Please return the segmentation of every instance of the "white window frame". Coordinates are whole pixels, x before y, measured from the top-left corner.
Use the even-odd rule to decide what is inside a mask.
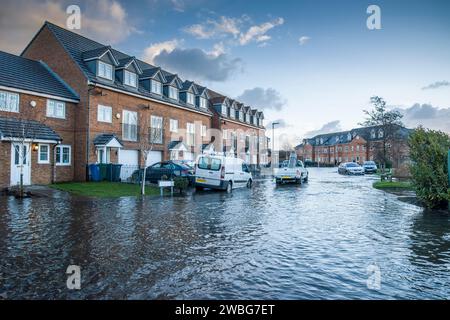
[[[186,92],[186,100],[187,104],[194,105],[195,105],[195,98],[194,94],[190,93],[191,92]]]
[[[155,94],[161,95],[162,93],[162,83],[156,80],[151,80],[151,92]]]
[[[178,131],[178,127],[179,121],[176,119],[170,119],[169,123],[170,131],[170,132],[174,132],[177,133]]]
[[[193,123],[187,123],[186,125],[187,143],[190,147],[191,146],[195,145],[195,124]],[[192,134],[192,141],[190,141],[190,138]]]
[[[70,166],[71,164],[71,155],[72,157],[71,150],[71,146],[69,145],[57,145],[55,148],[55,162],[56,166]],[[69,156],[68,160],[70,160],[66,163],[65,163],[61,160],[63,160],[64,149],[68,149],[69,151]],[[56,156],[57,152],[58,149],[59,151],[60,157],[59,162]]]
[[[168,91],[168,96],[170,99],[177,100],[179,99],[179,93],[177,88],[173,86],[169,86]]]
[[[0,91],[0,111],[10,112],[14,112],[18,113],[20,108],[20,96],[19,94],[5,91]],[[12,103],[15,102],[14,108],[12,108]]]
[[[99,122],[112,123],[112,107],[98,104],[97,115],[97,121]],[[109,116],[108,118],[106,117],[107,113],[106,114],[107,109],[109,112]]]
[[[207,108],[207,99],[203,97],[200,97],[200,101],[199,99],[200,103],[199,101],[200,108],[205,109]]]
[[[207,131],[207,126],[205,125],[201,125],[201,135],[202,137],[206,137]]]
[[[222,132],[223,140],[228,140],[228,131],[227,129],[223,129]]]
[[[97,75],[99,77],[110,80],[113,80],[113,67],[112,65],[105,62],[99,60],[98,62]]]
[[[222,104],[221,107],[221,114],[227,116],[227,106],[224,104]]]
[[[124,84],[128,86],[136,88],[137,86],[137,74],[133,72],[126,70],[124,70],[123,79]]]
[[[47,99],[46,116],[52,118],[62,119],[66,119],[66,106],[65,102],[56,100]],[[58,115],[57,112],[58,114],[57,108],[62,106],[63,114],[63,116]]]
[[[50,164],[50,145],[48,144],[39,144],[38,147],[38,164]],[[47,159],[48,160],[41,160],[41,152],[42,152],[41,148],[45,146],[46,148],[47,146],[47,153],[46,151]]]
[[[239,120],[243,122],[244,120],[244,115],[243,111],[239,111]]]
[[[122,120],[122,139],[126,141],[131,141],[135,142],[138,141],[138,113],[134,111],[124,110],[123,109]],[[134,138],[129,136],[125,137],[125,134],[124,125],[135,125],[136,127],[136,136],[134,140]],[[131,123],[125,122],[126,120],[126,114],[129,114],[130,116],[127,118],[131,119],[131,115],[135,116],[133,118],[135,119],[135,123]],[[131,132],[130,130],[129,134]]]

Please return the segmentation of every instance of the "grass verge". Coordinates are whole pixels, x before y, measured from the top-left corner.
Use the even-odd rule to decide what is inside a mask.
[[[384,189],[397,189],[410,190],[414,190],[412,184],[409,182],[403,182],[395,181],[391,182],[387,181],[378,181],[373,183],[373,187],[377,189],[383,190]]]
[[[68,192],[76,195],[83,196],[98,197],[105,198],[109,198],[131,196],[138,196],[141,194],[140,185],[132,184],[108,182],[75,182],[73,183],[59,183],[50,185],[51,188],[59,190]],[[146,186],[146,195],[157,195],[161,192],[158,187],[150,186]]]

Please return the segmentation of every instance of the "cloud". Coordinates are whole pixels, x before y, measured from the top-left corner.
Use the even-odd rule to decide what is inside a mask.
[[[230,35],[235,38],[240,34],[239,26],[242,21],[240,19],[221,16],[218,21],[209,19],[203,24],[195,24],[184,28],[183,31],[190,34],[199,39],[207,39],[216,38],[224,36]]]
[[[283,119],[276,119],[278,120],[274,120],[268,123],[267,122],[266,128],[271,129],[272,127],[272,123],[276,123],[275,125],[275,129],[278,129],[290,127],[292,125],[290,125]]]
[[[450,132],[450,108],[440,108],[434,107],[429,104],[421,104],[417,103],[408,108],[402,108],[398,107],[394,109],[398,111],[404,116],[402,120],[406,127],[414,128],[420,125],[430,129],[441,130],[446,132]]]
[[[174,10],[178,12],[184,12],[185,10],[185,2],[182,0],[170,0],[170,1],[172,5],[173,10]]]
[[[17,0],[15,1],[3,1],[0,13],[0,49],[17,54],[21,52],[46,20],[50,21],[65,28],[67,18],[66,7],[62,2],[54,0],[36,1]],[[115,44],[123,40],[133,33],[141,32],[130,23],[131,19],[127,19],[127,13],[120,3],[114,0],[100,0],[98,1],[81,1],[80,6],[82,8],[81,27],[80,34],[94,38],[100,42],[104,42],[110,44]]]
[[[242,69],[242,61],[238,58],[231,58],[228,54],[221,52],[219,47],[217,47],[211,52],[207,52],[201,49],[195,48],[186,49],[177,47],[172,50],[163,50],[158,54],[153,56],[153,63],[168,70],[180,74],[180,76],[189,78],[194,80],[221,81],[225,81],[229,79],[237,72]]]
[[[143,59],[147,62],[151,64],[155,63],[154,59],[164,51],[170,54],[174,49],[180,45],[180,41],[176,39],[175,39],[167,41],[158,43],[156,43],[152,44],[144,50]]]
[[[275,27],[284,24],[284,18],[278,18],[272,21],[264,23],[260,25],[250,27],[247,32],[240,35],[239,42],[242,45],[244,45],[254,41],[255,42],[263,42],[272,38],[266,34],[267,32]]]
[[[422,88],[422,90],[437,89],[441,87],[450,86],[450,82],[448,81],[438,81]]]
[[[301,45],[305,45],[311,38],[307,36],[303,36],[299,38],[299,44]]]
[[[313,130],[305,133],[305,137],[306,137],[310,138],[320,134],[324,134],[342,131],[342,128],[339,120],[334,120],[336,121],[332,121],[325,124],[319,129],[317,130]]]
[[[260,87],[254,87],[256,88],[246,90],[239,96],[236,99],[255,108],[262,109],[268,109],[281,110],[285,106],[287,102],[277,90],[270,88],[264,89]]]
[[[266,33],[275,27],[284,24],[284,18],[278,18],[268,22],[263,23],[259,25],[255,25],[248,27],[247,32],[242,30],[244,24],[248,24],[250,20],[248,16],[243,15],[239,18],[235,18],[223,16],[216,20],[212,19],[208,19],[205,23],[188,26],[183,29],[183,31],[199,39],[207,39],[230,38],[233,40],[233,44],[246,45],[252,42],[264,43],[272,38]]]

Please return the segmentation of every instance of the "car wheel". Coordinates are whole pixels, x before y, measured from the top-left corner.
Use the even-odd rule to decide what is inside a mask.
[[[204,188],[200,186],[197,186],[195,187],[196,191],[203,191]]]
[[[232,183],[230,180],[227,185],[226,190],[227,193],[231,193],[232,191]]]
[[[252,188],[252,181],[250,178],[247,182],[247,188],[250,188],[248,189]]]

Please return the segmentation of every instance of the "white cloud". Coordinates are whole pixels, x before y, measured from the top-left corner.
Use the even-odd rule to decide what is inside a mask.
[[[233,18],[221,16],[218,21],[209,19],[203,24],[195,24],[182,29],[186,32],[190,34],[199,39],[208,39],[226,36],[227,35],[231,35],[232,37],[236,37],[240,34],[239,26],[242,22],[242,20],[237,18]]]
[[[184,12],[185,10],[185,4],[183,0],[171,0],[172,5],[174,10],[178,12]]]
[[[323,125],[320,129],[312,130],[305,133],[304,136],[308,138],[311,138],[317,135],[331,133],[343,131],[342,130],[341,124],[339,120],[335,120],[327,123]]]
[[[265,89],[260,87],[256,87],[251,89],[246,89],[241,95],[236,98],[237,100],[242,102],[255,108],[268,110],[269,109],[280,111],[287,103],[286,99],[276,90],[272,88]]]
[[[427,128],[444,131],[450,133],[450,108],[438,108],[433,106],[429,104],[422,104],[416,103],[409,108],[399,107],[393,109],[400,112],[403,116],[402,120],[407,127],[411,127],[413,128],[421,125]]]
[[[66,7],[60,1],[52,0],[48,0],[40,2],[34,2],[23,0],[18,0],[14,1],[5,1],[0,12],[0,40],[1,38],[0,49],[14,53],[20,53],[38,30],[46,20],[65,27],[67,18]],[[81,30],[77,31],[82,34],[108,44],[115,44],[125,39],[131,34],[141,32],[130,24],[126,11],[117,0],[100,0],[98,1],[87,1],[79,3],[82,9],[81,24]]]
[[[305,45],[311,38],[308,36],[303,36],[299,38],[299,44],[301,45]]]
[[[175,48],[179,46],[180,42],[179,40],[175,39],[172,40],[158,43],[156,43],[152,44],[144,50],[144,53],[142,59],[151,64],[155,64],[154,59],[164,51],[168,53],[171,53]]]
[[[250,27],[247,32],[240,35],[239,42],[242,46],[243,45],[247,44],[253,41],[258,42],[263,42],[269,40],[270,36],[266,35],[267,32],[275,27],[284,24],[284,18],[278,18],[270,22],[263,23],[263,24]]]
[[[438,81],[422,88],[422,90],[437,89],[441,87],[443,87],[450,86],[450,82],[446,81]]]

